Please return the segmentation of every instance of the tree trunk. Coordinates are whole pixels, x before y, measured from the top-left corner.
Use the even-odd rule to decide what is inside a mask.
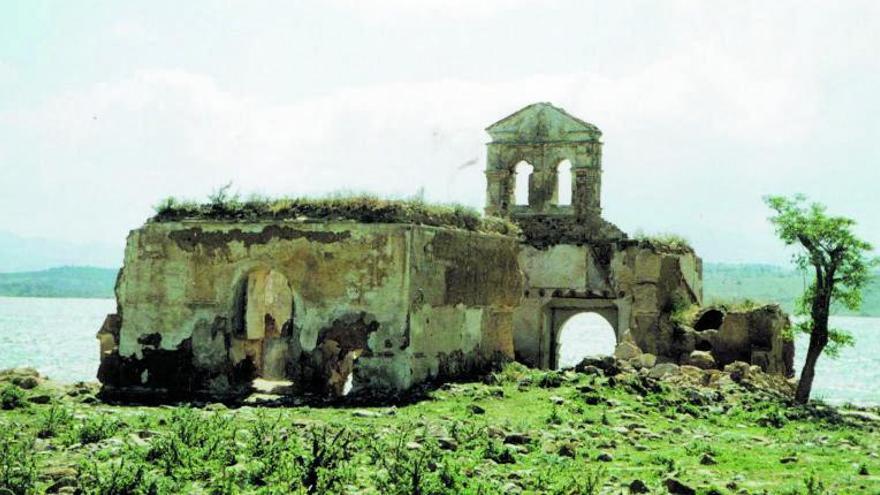
[[[814,328],[810,338],[810,343],[808,351],[798,384],[795,396],[795,401],[800,404],[806,404],[809,400],[811,392],[813,380],[815,375],[815,366],[822,351],[825,345],[820,345]]]
[[[832,284],[822,277],[821,270],[817,270],[817,292],[814,297],[811,311],[812,321],[809,346],[804,366],[802,370],[795,396],[795,401],[800,404],[806,404],[809,400],[817,361],[827,344],[829,339],[828,325],[831,299],[831,290]],[[835,271],[831,270],[831,278]]]

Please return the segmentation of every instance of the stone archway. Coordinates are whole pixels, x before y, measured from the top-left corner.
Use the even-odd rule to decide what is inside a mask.
[[[594,314],[602,318],[608,325],[612,332],[615,345],[620,342],[620,320],[621,314],[616,303],[611,300],[574,300],[570,301],[556,301],[548,306],[549,329],[550,339],[548,364],[550,369],[555,369],[559,367],[561,340],[561,333],[568,322],[577,315],[588,314]]]

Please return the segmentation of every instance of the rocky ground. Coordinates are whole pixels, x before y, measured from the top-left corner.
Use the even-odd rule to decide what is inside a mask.
[[[615,493],[732,494],[880,494],[880,416],[877,409],[836,408],[817,403],[798,408],[789,402],[790,383],[739,362],[722,371],[667,364],[649,366],[607,358],[583,361],[574,371],[540,372],[513,364],[477,382],[448,384],[424,393],[424,398],[405,405],[372,407],[341,404],[262,407],[257,404],[277,404],[280,398],[261,393],[242,405],[202,404],[145,407],[104,404],[96,398],[96,384],[58,385],[27,369],[0,371],[0,493],[376,493],[388,494],[519,493],[582,494]]]

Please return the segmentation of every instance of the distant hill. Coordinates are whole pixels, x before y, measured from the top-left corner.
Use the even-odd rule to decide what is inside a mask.
[[[39,297],[103,298],[114,298],[114,287],[118,270],[114,269],[91,267],[77,267],[67,266],[32,272],[0,273],[0,296]]]
[[[45,270],[53,267],[66,266],[81,266],[112,267],[121,265],[124,250],[120,240],[120,245],[101,243],[78,243],[53,239],[23,237],[4,231],[0,231],[0,273]]]
[[[710,303],[714,300],[749,299],[760,302],[774,302],[779,304],[787,311],[792,312],[794,302],[809,281],[802,273],[793,269],[773,265],[705,263],[703,273],[705,302]],[[863,302],[861,310],[857,312],[838,310],[834,314],[846,315],[880,316],[880,274],[877,274],[863,293]]]

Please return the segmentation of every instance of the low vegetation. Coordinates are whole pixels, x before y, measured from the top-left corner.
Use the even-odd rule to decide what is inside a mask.
[[[237,194],[230,193],[228,184],[211,194],[206,202],[201,203],[169,197],[155,206],[155,216],[150,220],[155,222],[176,221],[191,219],[210,219],[240,221],[292,220],[350,220],[367,223],[411,223],[431,226],[454,227],[468,230],[509,235],[519,235],[519,230],[513,223],[500,218],[483,216],[473,208],[457,204],[431,204],[418,197],[407,199],[383,199],[369,194],[336,194],[320,198],[271,198],[255,195],[243,199]]]
[[[815,402],[803,407],[756,381],[702,387],[704,373],[695,368],[672,379],[656,380],[644,373],[600,371],[586,367],[583,372],[541,372],[512,364],[478,382],[449,384],[428,393],[424,400],[408,405],[380,407],[236,407],[208,404],[151,407],[106,405],[94,400],[94,386],[58,387],[47,381],[22,392],[27,405],[0,412],[0,494],[71,493],[108,494],[237,493],[456,494],[541,493],[565,495],[611,493],[784,494],[876,494],[880,488],[880,422],[877,409],[833,408]]]
[[[689,241],[682,236],[672,233],[662,233],[648,234],[638,229],[632,237],[632,239],[642,245],[669,252],[693,252],[694,250]]]

